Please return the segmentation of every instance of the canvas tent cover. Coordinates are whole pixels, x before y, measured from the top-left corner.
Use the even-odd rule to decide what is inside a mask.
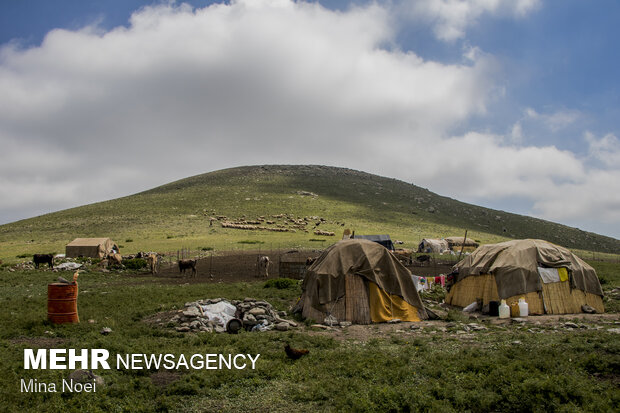
[[[567,268],[571,287],[596,295],[603,296],[602,289],[594,269],[567,249],[542,240],[527,239],[525,240],[515,240],[494,244],[483,245],[467,257],[455,265],[454,269],[459,271],[456,282],[473,275],[490,274],[495,276],[499,298],[505,298],[542,290],[542,284],[537,267],[558,268]]]
[[[114,249],[119,250],[115,243],[109,238],[76,238],[66,246],[66,256],[74,258],[79,256],[97,258],[102,258]]]
[[[462,246],[466,246],[477,247],[480,245],[472,239],[470,238],[465,239],[465,237],[447,237],[446,236],[445,241],[447,241],[450,247],[458,246],[458,247]]]
[[[449,250],[449,246],[448,242],[444,239],[423,239],[418,247],[418,252],[437,253],[441,253]]]
[[[420,318],[427,318],[426,312],[418,294],[409,271],[384,247],[374,242],[362,239],[351,239],[340,241],[326,249],[322,254],[308,269],[302,284],[302,306],[309,305],[320,311],[341,298],[345,295],[345,277],[355,275],[375,284],[382,290],[389,294],[401,297],[404,301],[417,309]]]

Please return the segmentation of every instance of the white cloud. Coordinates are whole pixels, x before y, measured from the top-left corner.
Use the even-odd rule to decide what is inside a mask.
[[[554,132],[564,129],[573,124],[582,117],[581,112],[574,110],[561,110],[551,113],[545,114],[541,114],[530,108],[525,109],[525,118],[529,120],[533,120],[541,122],[548,129]]]
[[[586,131],[584,137],[589,146],[589,154],[591,158],[598,162],[602,163],[602,166],[620,170],[620,141],[614,134],[608,134],[599,139],[596,138],[593,133]]]
[[[530,201],[540,215],[550,219],[576,219],[600,212],[602,220],[616,219],[613,193],[600,204],[582,198],[561,209],[567,197],[565,190],[598,190],[618,178],[616,169],[589,169],[585,160],[554,147],[516,146],[525,135],[516,125],[509,137],[474,132],[448,138],[451,129],[478,114],[484,114],[495,85],[496,66],[492,58],[471,47],[467,64],[456,65],[424,60],[415,54],[381,46],[395,42],[391,13],[395,11],[377,4],[335,13],[316,4],[289,1],[245,0],[195,10],[168,5],[146,8],[133,14],[130,26],[105,32],[94,26],[79,31],[55,30],[47,35],[41,46],[22,50],[10,45],[0,50],[0,209],[3,221],[31,214],[121,196],[184,177],[231,166],[270,163],[308,163],[344,166],[403,179],[445,194],[471,201],[517,197]],[[591,157],[604,158],[603,152],[618,143],[616,137],[591,138]],[[464,2],[470,7],[494,11],[507,7],[515,15],[517,7],[498,2]],[[620,234],[616,223],[610,231]],[[543,117],[532,110],[532,117]]]
[[[508,16],[516,18],[521,18],[537,9],[540,4],[540,0],[416,0],[402,2],[403,8],[412,19],[431,22],[435,34],[438,39],[445,41],[452,41],[464,38],[468,27],[475,25],[480,18],[485,15]]]

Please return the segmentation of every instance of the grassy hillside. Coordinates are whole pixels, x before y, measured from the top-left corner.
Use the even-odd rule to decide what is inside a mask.
[[[201,247],[227,248],[240,247],[245,243],[258,242],[266,248],[297,246],[326,246],[339,238],[345,228],[353,229],[359,234],[388,233],[395,239],[404,240],[407,247],[414,247],[422,238],[462,235],[467,228],[471,237],[484,243],[501,241],[510,238],[541,238],[575,249],[613,253],[620,251],[620,241],[551,222],[471,205],[438,195],[420,187],[397,180],[348,169],[320,166],[280,166],[275,165],[232,168],[187,178],[134,195],[57,212],[0,226],[0,259],[14,261],[18,255],[40,252],[64,252],[64,244],[76,237],[109,236],[122,245],[123,253],[144,250],[172,251],[182,247],[194,249]],[[298,229],[296,233],[257,231],[222,228],[218,221],[209,226],[209,217],[226,216],[230,220],[254,220],[261,215],[275,222],[272,226],[285,224],[285,218],[272,218],[281,214],[299,218],[309,217],[308,232]],[[336,233],[336,237],[323,237],[312,234],[318,218],[324,218],[318,228]]]

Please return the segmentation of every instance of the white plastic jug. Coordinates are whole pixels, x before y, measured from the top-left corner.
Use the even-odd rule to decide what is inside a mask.
[[[529,306],[527,302],[525,302],[525,298],[519,298],[519,302],[518,302],[520,317],[527,317],[529,312]]]
[[[510,318],[510,309],[508,305],[506,304],[506,300],[502,299],[499,308],[499,318]]]

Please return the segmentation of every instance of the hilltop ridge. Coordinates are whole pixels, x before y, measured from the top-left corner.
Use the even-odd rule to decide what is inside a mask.
[[[266,242],[276,242],[280,245],[312,245],[312,233],[267,234],[263,232],[238,230],[209,225],[209,218],[215,215],[226,216],[232,219],[287,214],[298,217],[319,216],[325,218],[321,228],[341,234],[344,227],[354,229],[360,233],[388,233],[412,246],[422,238],[462,235],[467,228],[470,236],[484,243],[501,241],[510,238],[540,238],[574,249],[613,253],[620,251],[620,240],[539,219],[486,208],[458,201],[406,182],[345,168],[315,165],[259,165],[225,169],[181,179],[134,195],[60,211],[0,226],[0,247],[14,251],[20,243],[28,251],[45,248],[59,250],[68,240],[78,236],[111,236],[131,250],[144,247],[163,248],[191,244],[217,245],[234,243],[243,238],[264,238]]]

